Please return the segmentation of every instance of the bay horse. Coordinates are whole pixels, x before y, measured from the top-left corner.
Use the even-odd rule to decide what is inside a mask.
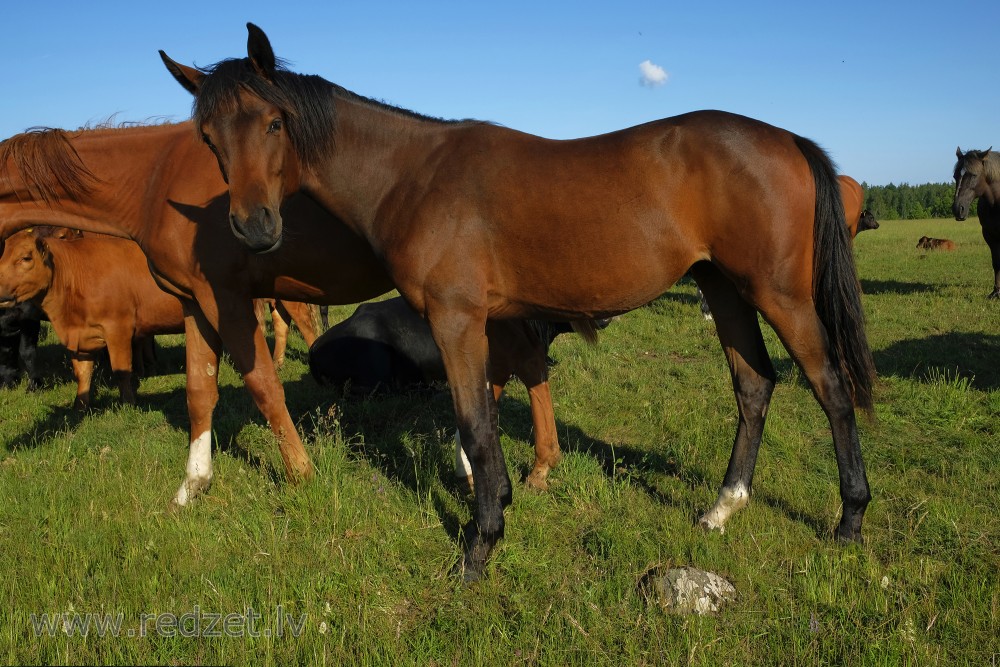
[[[217,374],[220,351],[225,346],[254,401],[276,435],[289,480],[311,477],[312,466],[284,402],[284,393],[250,298],[256,297],[335,305],[357,303],[391,291],[394,285],[366,243],[305,196],[292,197],[283,209],[289,233],[282,250],[262,255],[249,252],[227,231],[228,192],[211,151],[202,143],[191,122],[176,124],[67,131],[53,129],[23,133],[0,143],[0,240],[31,225],[50,224],[133,239],[147,257],[150,271],[162,288],[181,298],[184,309],[186,391],[191,431],[186,476],[171,502],[181,506],[209,488],[212,480],[211,437],[212,414],[219,397]],[[513,372],[528,386],[534,427],[535,461],[530,478],[543,478],[559,458],[558,440],[542,344],[522,335],[520,323],[502,321],[490,324],[490,339],[510,356],[510,365],[490,374],[498,395]]]
[[[495,401],[488,381],[486,320],[512,318],[589,319],[610,317],[641,306],[668,290],[689,269],[708,299],[731,372],[739,416],[732,455],[718,500],[699,523],[720,530],[733,511],[747,505],[756,457],[775,378],[758,323],[758,311],[768,321],[805,374],[832,427],[843,506],[837,537],[860,541],[863,515],[871,497],[857,432],[855,405],[870,410],[874,371],[836,173],[826,153],[812,141],[752,119],[719,111],[694,112],[587,139],[553,141],[483,122],[434,119],[360,96],[317,76],[293,73],[279,64],[264,31],[249,23],[248,58],[225,60],[203,70],[182,65],[159,52],[170,73],[195,97],[193,115],[197,131],[214,154],[230,189],[229,221],[233,235],[256,253],[274,252],[293,239],[292,229],[283,232],[282,202],[299,192],[307,193],[366,242],[410,306],[427,319],[445,364],[461,439],[472,464],[478,499],[459,568],[467,582],[482,577],[490,552],[505,533],[504,508],[512,501],[512,488],[498,440]],[[323,243],[325,231],[310,240]]]
[[[971,150],[963,152],[959,146],[956,151],[957,159],[954,171],[954,178],[956,185],[953,207],[953,213],[957,221],[964,221],[968,216],[973,199],[978,199],[978,215],[983,237],[990,250],[994,277],[993,289],[987,296],[991,299],[1000,298],[1000,153],[993,152],[991,147],[985,151]]]

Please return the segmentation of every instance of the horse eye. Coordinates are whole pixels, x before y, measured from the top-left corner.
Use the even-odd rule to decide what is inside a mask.
[[[281,119],[274,119],[270,124],[268,129],[268,133],[271,134],[276,133],[282,129],[282,123]]]

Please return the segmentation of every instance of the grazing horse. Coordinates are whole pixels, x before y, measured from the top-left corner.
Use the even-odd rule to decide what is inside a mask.
[[[878,228],[878,224],[871,212],[864,208],[864,191],[861,185],[851,177],[843,174],[838,176],[845,214],[845,218],[852,241],[861,231]]]
[[[367,244],[305,196],[293,197],[283,209],[289,235],[282,250],[258,256],[246,250],[227,229],[229,194],[214,157],[189,122],[173,125],[135,126],[66,132],[59,130],[29,132],[0,142],[0,240],[25,227],[49,223],[132,239],[140,246],[159,285],[182,299],[185,310],[186,388],[191,431],[186,475],[172,501],[181,506],[210,487],[212,476],[211,441],[212,414],[219,397],[217,371],[223,345],[277,439],[289,480],[310,477],[312,466],[285,403],[284,393],[251,300],[255,296],[334,305],[355,303],[382,295],[394,286]],[[549,387],[544,372],[544,349],[532,349],[534,374],[520,376],[531,392],[535,423],[542,423],[557,447]],[[497,340],[501,348],[516,344]]]
[[[956,220],[963,221],[968,217],[973,199],[978,198],[978,215],[983,237],[990,250],[994,275],[993,290],[988,294],[988,298],[1000,298],[1000,153],[992,152],[992,147],[984,151],[970,150],[964,153],[959,146],[956,152],[958,158],[954,172],[956,187],[953,206],[953,212]]]
[[[843,506],[837,537],[859,541],[864,513],[871,497],[857,432],[855,406],[870,408],[874,368],[866,337],[857,279],[835,170],[827,155],[814,142],[753,119],[717,111],[696,112],[586,139],[555,142],[484,122],[433,119],[354,94],[321,78],[293,73],[280,66],[263,31],[249,23],[248,58],[226,60],[204,70],[180,65],[160,52],[169,71],[195,98],[194,115],[197,130],[214,153],[230,187],[230,224],[233,234],[254,252],[271,253],[295,238],[291,226],[283,233],[282,201],[304,191],[366,241],[408,303],[428,321],[444,360],[461,438],[474,470],[477,500],[461,568],[467,582],[481,576],[492,548],[504,535],[504,509],[512,500],[512,488],[498,440],[495,403],[487,374],[486,320],[514,318],[583,319],[608,317],[639,307],[662,294],[690,269],[710,303],[733,379],[739,418],[732,456],[716,505],[699,521],[707,528],[721,528],[732,512],[746,505],[775,375],[757,320],[760,312],[804,371],[832,427]]]

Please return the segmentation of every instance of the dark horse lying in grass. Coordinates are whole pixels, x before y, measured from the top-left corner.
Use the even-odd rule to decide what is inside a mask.
[[[349,385],[352,390],[368,393],[380,390],[396,391],[446,382],[447,378],[443,360],[427,323],[400,296],[383,301],[361,304],[350,317],[329,329],[314,342],[309,351],[310,371],[319,384]],[[508,320],[487,323],[487,333],[490,343],[488,376],[497,402],[511,377],[525,378],[532,410],[536,460],[525,482],[530,488],[545,489],[549,472],[561,458],[552,410],[546,395],[541,395],[531,378],[547,378],[547,352],[555,336],[575,330],[571,323],[563,322]],[[474,483],[469,462],[456,439],[456,475],[472,490]],[[577,324],[577,330],[590,342],[596,341],[596,329],[605,327],[609,320],[594,322],[585,321]],[[542,354],[535,353],[540,346]]]
[[[700,523],[720,529],[732,513],[748,503],[755,462],[775,376],[757,320],[761,313],[803,370],[831,424],[844,506],[836,536],[859,541],[864,512],[871,498],[856,427],[855,405],[870,408],[874,368],[864,328],[859,289],[835,170],[827,155],[812,141],[749,118],[716,111],[691,113],[588,139],[552,141],[483,122],[436,120],[367,99],[317,77],[296,74],[279,67],[266,35],[251,23],[247,58],[228,60],[202,71],[181,65],[161,54],[171,73],[195,98],[194,120],[199,133],[214,152],[229,185],[232,233],[254,252],[271,253],[293,238],[283,232],[282,202],[297,191],[305,192],[365,241],[409,304],[427,319],[444,360],[461,437],[472,464],[477,490],[475,518],[468,528],[463,567],[466,580],[479,577],[495,544],[504,536],[504,507],[511,502],[512,488],[498,440],[495,400],[488,380],[486,320],[516,318],[585,319],[609,317],[639,307],[667,290],[689,270],[708,299],[731,372],[740,416],[732,455],[718,500]]]
[[[990,250],[994,275],[993,290],[988,294],[988,298],[1000,298],[1000,153],[993,152],[991,148],[984,151],[970,150],[964,153],[959,146],[956,152],[958,158],[954,172],[956,189],[953,206],[953,212],[956,220],[962,221],[968,217],[973,199],[978,198],[978,215],[983,237]]]

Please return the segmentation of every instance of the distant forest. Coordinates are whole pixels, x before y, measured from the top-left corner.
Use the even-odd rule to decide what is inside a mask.
[[[921,219],[936,218],[951,218],[955,185],[943,183],[912,186],[907,184],[879,186],[874,186],[862,183],[865,193],[865,208],[871,211],[877,220]],[[977,215],[977,199],[971,206],[970,217]]]

